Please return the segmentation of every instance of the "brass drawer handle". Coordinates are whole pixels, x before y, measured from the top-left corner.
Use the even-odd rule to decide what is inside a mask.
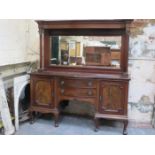
[[[88,84],[88,86],[92,86],[92,81],[89,81]]]
[[[64,81],[61,81],[60,84],[63,85],[64,85]]]
[[[90,96],[94,95],[93,94],[93,93],[90,89],[88,92],[89,97]]]
[[[61,94],[64,94],[64,89],[61,89]]]

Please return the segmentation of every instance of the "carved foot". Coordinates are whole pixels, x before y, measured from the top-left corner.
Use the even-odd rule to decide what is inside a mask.
[[[98,128],[95,127],[94,131],[97,132],[98,132]]]
[[[129,133],[127,131],[128,121],[124,121],[124,122],[123,135],[127,135]]]
[[[123,133],[123,135],[127,135],[128,134],[127,130],[124,130]]]
[[[59,127],[59,124],[55,122],[55,127]]]

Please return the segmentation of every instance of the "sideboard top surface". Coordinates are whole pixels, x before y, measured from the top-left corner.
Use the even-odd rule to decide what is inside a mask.
[[[78,78],[87,78],[100,79],[104,79],[119,80],[125,80],[129,81],[130,79],[129,75],[127,74],[99,74],[87,73],[71,72],[67,72],[67,73],[62,71],[60,72],[42,71],[39,71],[31,73],[31,75],[47,76],[65,77]]]

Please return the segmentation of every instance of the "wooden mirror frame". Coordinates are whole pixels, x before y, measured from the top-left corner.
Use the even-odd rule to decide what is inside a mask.
[[[98,73],[115,73],[113,74],[127,73],[128,69],[128,56],[129,36],[129,28],[132,21],[133,20],[126,19],[124,20],[82,20],[62,21],[37,21],[39,27],[40,37],[40,68],[41,70],[54,71],[59,71],[63,70],[64,72],[66,71],[77,72]],[[120,69],[114,69],[102,67],[94,66],[84,66],[80,67],[74,66],[63,66],[51,65],[50,62],[50,57],[51,49],[50,40],[51,34],[56,35],[98,35],[111,36],[109,35],[116,36],[120,36],[122,37],[122,41],[120,65]]]

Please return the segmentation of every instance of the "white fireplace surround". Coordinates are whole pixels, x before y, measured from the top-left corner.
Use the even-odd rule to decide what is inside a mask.
[[[30,77],[27,73],[26,75],[19,76],[15,78],[14,79],[13,86],[14,84],[14,104],[15,120],[15,124],[16,132],[19,128],[19,102],[20,96],[23,90],[26,86],[26,85],[30,83]]]

